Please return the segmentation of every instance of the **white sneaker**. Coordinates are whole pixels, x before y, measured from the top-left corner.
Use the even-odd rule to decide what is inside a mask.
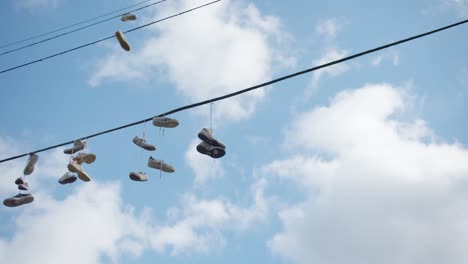
[[[135,21],[137,19],[136,15],[128,13],[123,15],[122,14],[121,21],[125,22],[126,21]]]
[[[141,182],[149,180],[149,178],[147,174],[142,172],[134,173],[136,172],[132,172],[129,174],[129,178],[134,181],[139,181]]]
[[[72,183],[76,181],[77,177],[71,173],[70,172],[66,172],[58,181],[59,183],[63,185],[66,184]]]
[[[85,141],[77,140],[76,142],[75,140],[73,147],[68,149],[65,149],[64,152],[66,154],[72,154],[77,153],[77,152],[82,150],[86,147],[86,143]]]
[[[165,172],[171,173],[175,172],[175,171],[174,167],[164,162],[165,161],[155,159],[150,156],[148,160],[148,167],[161,170]]]
[[[157,117],[157,116],[153,118],[152,122],[154,126],[162,127],[167,128],[173,128],[178,126],[179,124],[178,120],[166,117]]]
[[[132,141],[138,146],[144,149],[149,151],[153,151],[157,149],[156,148],[155,146],[148,143],[147,143],[145,139],[140,138],[136,136],[135,136]]]
[[[19,194],[17,195],[12,197],[4,200],[3,203],[5,206],[10,207],[16,207],[24,204],[31,203],[33,200],[34,202],[34,197],[30,194]]]
[[[89,164],[93,163],[96,159],[96,155],[91,153],[87,153],[81,152],[74,156],[73,159],[73,160],[80,165],[84,162],[88,164]]]
[[[70,172],[73,172],[78,174],[78,178],[83,181],[88,182],[92,179],[91,178],[84,170],[80,165],[75,162],[71,162],[73,163],[69,163],[67,167]]]
[[[122,32],[118,31],[116,33],[115,31],[115,36],[117,39],[120,45],[124,50],[129,51],[130,51],[130,46]]]
[[[31,154],[29,158],[28,162],[24,169],[24,175],[30,175],[34,171],[34,167],[38,160],[38,155],[36,154]]]

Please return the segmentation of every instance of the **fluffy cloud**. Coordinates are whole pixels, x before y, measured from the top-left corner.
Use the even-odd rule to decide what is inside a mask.
[[[271,16],[263,16],[253,4],[246,5],[241,3],[229,1],[224,1],[156,25],[148,29],[151,36],[140,45],[133,43],[135,48],[129,54],[121,55],[122,50],[116,50],[99,62],[89,81],[90,85],[97,86],[107,79],[125,80],[148,79],[156,73],[161,76],[165,75],[168,80],[173,83],[178,91],[191,102],[198,101],[221,95],[271,79],[273,69],[273,65],[289,64],[290,60],[275,48],[286,38],[286,34],[282,32],[280,20]],[[265,96],[265,90],[258,90],[246,95],[227,100],[217,108],[213,118],[223,120],[239,120],[250,115],[259,101]],[[193,7],[205,2],[203,1],[182,0],[168,3],[158,11],[157,18],[164,17]],[[127,37],[131,43],[131,34]]]
[[[186,161],[195,174],[195,184],[201,184],[211,179],[221,178],[224,174],[224,170],[221,164],[221,160],[214,161],[210,156],[202,155],[196,150],[196,146],[201,142],[198,140],[194,140],[189,146],[185,154]]]
[[[329,19],[320,21],[315,28],[315,31],[319,34],[331,39],[334,39],[339,31],[341,30],[342,24],[337,18],[331,18]]]
[[[318,107],[299,116],[286,132],[286,142],[294,151],[301,150],[292,157],[275,161],[263,168],[264,172],[288,179],[299,187],[306,196],[306,200],[282,210],[278,214],[284,229],[272,238],[269,245],[273,252],[291,259],[298,263],[430,263],[466,263],[468,256],[465,249],[468,244],[468,239],[465,235],[468,231],[468,151],[461,145],[435,141],[432,133],[423,120],[402,121],[411,102],[411,97],[405,92],[387,84],[376,84],[338,94],[327,107]]]

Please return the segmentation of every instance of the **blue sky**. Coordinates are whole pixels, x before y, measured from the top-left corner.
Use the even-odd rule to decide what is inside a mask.
[[[34,203],[15,208],[0,207],[0,263],[251,263],[466,263],[467,255],[468,131],[463,118],[468,114],[464,103],[468,97],[467,29],[464,25],[428,37],[276,84],[261,90],[213,104],[212,123],[215,136],[227,145],[227,156],[215,161],[196,152],[197,134],[201,128],[210,126],[210,107],[206,106],[172,115],[181,122],[179,127],[161,132],[151,122],[88,140],[89,151],[97,155],[96,162],[84,167],[93,180],[62,186],[56,182],[65,173],[68,157],[61,148],[39,154],[39,162],[29,181]],[[223,1],[215,5],[127,34],[132,50],[125,53],[114,39],[0,75],[2,94],[0,98],[0,159],[45,147],[153,116],[180,106],[228,93],[284,75],[465,19],[468,14],[468,2],[464,0],[389,1],[361,1],[357,4],[343,1]],[[0,3],[2,45],[90,18],[137,3],[122,1],[11,0]],[[58,39],[0,57],[0,70],[11,67],[126,30],[207,2],[199,0],[169,0],[137,13],[138,21],[124,23],[117,19]],[[0,164],[0,193],[4,199],[17,193],[14,180],[21,175],[26,158]],[[167,162],[177,168],[174,174],[162,173],[146,166],[149,155]],[[158,149],[152,153],[138,148],[130,140],[143,132]],[[146,171],[151,179],[143,184],[128,179],[129,171]]]

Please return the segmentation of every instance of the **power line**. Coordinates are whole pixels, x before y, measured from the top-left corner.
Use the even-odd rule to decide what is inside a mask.
[[[118,12],[143,4],[153,0],[146,0],[139,3],[114,11],[83,21],[67,26],[54,30],[21,40],[16,41],[0,46],[0,49],[24,42],[48,35],[54,33],[67,29],[96,20]]]
[[[166,1],[168,0],[161,0],[147,5],[118,15],[102,20],[96,22],[82,27],[56,35],[45,39],[28,44],[17,48],[13,49],[0,53],[0,57],[1,56],[17,51],[43,43],[72,33],[100,24],[114,19],[120,17],[125,14],[127,13],[131,13],[136,12],[141,10],[161,3]]]
[[[16,66],[0,71],[0,75],[1,74],[20,68],[33,64],[46,60],[50,59],[54,57],[68,53],[88,46],[93,45],[98,43],[116,37],[113,35],[108,37],[107,37],[91,42],[57,53],[32,61]],[[157,23],[179,16],[196,10],[213,4],[223,0],[216,0],[193,8],[192,8],[170,16],[145,24],[123,32],[125,34]]]
[[[180,107],[156,116],[158,117],[165,116],[179,112],[229,98],[276,83],[324,68],[350,60],[394,46],[420,38],[457,26],[467,23],[468,19],[453,24],[430,31],[381,46],[361,52],[336,60],[317,66],[300,71],[287,75],[253,86],[231,93],[196,103]],[[152,120],[154,118],[152,117],[138,121],[118,127],[93,134],[77,139],[80,140],[85,140],[102,135],[123,129],[147,122]],[[76,140],[72,140],[63,143],[19,155],[0,160],[1,163],[23,157],[33,153],[37,153],[45,151],[67,145],[71,144]]]

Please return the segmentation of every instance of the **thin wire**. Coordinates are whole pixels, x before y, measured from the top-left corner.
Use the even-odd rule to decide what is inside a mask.
[[[30,44],[0,53],[0,57],[1,56],[17,51],[30,47],[61,37],[93,26],[112,20],[128,13],[131,13],[136,12],[141,10],[161,3],[166,1],[168,0],[161,0],[147,5],[127,12],[96,22],[76,29],[59,34]]]
[[[158,115],[156,116],[159,117],[166,116],[193,108],[219,101],[245,93],[263,87],[289,79],[324,68],[375,52],[381,50],[407,42],[444,30],[463,24],[468,22],[468,19],[424,33],[377,47],[336,60],[317,66],[300,71],[287,75],[250,87],[231,93],[221,96],[206,100],[180,107]],[[100,132],[78,139],[79,140],[96,137],[102,135],[150,121],[154,118],[152,117],[138,121],[114,128]],[[33,153],[37,153],[60,147],[73,143],[75,141],[73,140],[41,149],[34,151],[0,160],[0,163],[26,156]]]
[[[6,44],[0,46],[0,49],[24,42],[54,33],[67,29],[83,24],[87,23],[112,14],[137,6],[153,0],[146,0],[139,3],[134,4],[124,8],[105,14],[80,22],[67,26],[54,30],[41,34],[21,40]]]
[[[1,74],[20,68],[27,66],[62,55],[82,48],[96,44],[101,42],[115,37],[113,34],[112,36],[106,37],[86,44],[57,53],[32,61],[16,66],[0,71],[0,75]],[[123,32],[125,34],[157,23],[179,16],[196,10],[213,4],[223,0],[217,0],[186,10],[181,12],[161,19],[145,24]]]

